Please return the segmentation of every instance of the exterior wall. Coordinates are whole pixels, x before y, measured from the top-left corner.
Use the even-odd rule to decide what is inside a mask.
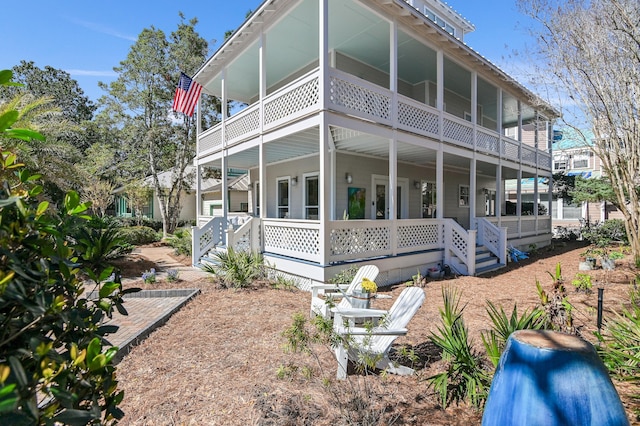
[[[181,209],[180,213],[179,220],[186,221],[196,221],[196,197],[195,192],[189,192],[183,191],[181,195]],[[162,219],[160,211],[160,206],[157,197],[153,196],[153,220],[161,221]]]

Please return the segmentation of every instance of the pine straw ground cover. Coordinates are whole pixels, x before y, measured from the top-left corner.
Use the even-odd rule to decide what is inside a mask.
[[[126,398],[121,406],[125,413],[123,425],[306,425],[377,424],[363,421],[348,423],[348,417],[360,412],[383,420],[378,424],[421,425],[473,425],[481,423],[481,413],[463,403],[442,410],[425,378],[443,370],[444,364],[428,337],[440,322],[439,310],[442,306],[442,285],[452,285],[463,292],[464,318],[476,347],[483,351],[479,333],[489,328],[490,321],[485,309],[487,299],[510,313],[515,301],[520,312],[537,304],[536,278],[549,291],[551,284],[550,273],[560,261],[571,303],[575,306],[575,322],[585,338],[595,343],[592,332],[596,328],[597,284],[604,282],[605,318],[627,301],[630,283],[635,273],[629,258],[618,260],[616,270],[606,276],[600,271],[592,271],[595,291],[589,295],[574,292],[570,282],[578,271],[579,254],[585,248],[576,244],[542,251],[528,260],[512,264],[494,275],[428,281],[425,287],[426,301],[409,325],[408,336],[396,339],[396,347],[412,348],[418,356],[416,376],[406,377],[350,374],[347,381],[335,382],[336,362],[328,348],[319,345],[314,352],[318,357],[284,352],[282,332],[291,325],[294,312],[308,316],[310,294],[305,292],[273,289],[264,283],[257,283],[247,290],[220,290],[209,278],[194,282],[160,283],[145,285],[139,281],[134,284],[144,288],[200,288],[202,293],[178,312],[166,323],[127,355],[118,366],[118,377]],[[130,258],[131,270],[123,272],[136,278],[153,264],[153,259]],[[638,390],[615,381],[630,418],[635,407],[629,396]],[[400,284],[381,291],[396,297],[405,286]],[[393,300],[376,300],[375,308],[389,307]],[[354,391],[360,399],[353,400]]]

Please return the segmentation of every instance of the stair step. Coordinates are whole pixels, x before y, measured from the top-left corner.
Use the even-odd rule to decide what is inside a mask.
[[[476,268],[475,276],[476,274],[476,276],[490,272],[500,269],[506,266],[506,265],[501,263],[497,263],[492,265],[486,266],[480,268]]]
[[[476,270],[486,267],[492,266],[499,263],[499,261],[496,257],[492,257],[490,258],[484,259],[480,261],[476,260]]]

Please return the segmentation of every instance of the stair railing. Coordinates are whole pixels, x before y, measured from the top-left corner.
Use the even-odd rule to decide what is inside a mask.
[[[507,227],[500,228],[485,218],[476,218],[477,240],[478,244],[485,246],[491,253],[498,257],[501,264],[506,265],[507,261]]]

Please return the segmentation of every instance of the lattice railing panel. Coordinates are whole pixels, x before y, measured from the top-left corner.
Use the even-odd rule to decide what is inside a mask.
[[[234,250],[239,251],[251,252],[251,228],[249,228],[241,235],[236,235],[234,238]]]
[[[518,233],[518,222],[517,220],[513,220],[505,221],[503,220],[501,224],[502,226],[507,228],[507,235],[512,236],[517,235]]]
[[[419,130],[422,132],[430,133],[436,135],[439,133],[439,118],[437,114],[399,101],[398,110],[398,121],[400,125],[408,126],[406,127]]]
[[[222,134],[221,127],[204,136],[200,138],[199,143],[199,152],[205,152],[216,147],[222,147]]]
[[[360,228],[352,229],[348,228],[340,229],[332,229],[330,238],[331,256],[345,255],[364,254],[371,252],[387,251],[390,250],[390,231],[389,227],[369,227],[365,228]]]
[[[468,249],[468,245],[466,236],[458,232],[454,226],[452,229],[452,239],[451,244],[462,254],[462,258],[465,259],[467,258]]]
[[[390,100],[388,96],[335,77],[331,77],[330,88],[330,102],[335,105],[358,113],[362,113],[385,120],[390,120]]]
[[[543,233],[547,232],[547,233],[551,232],[551,227],[552,223],[551,218],[547,216],[543,216],[538,218],[538,231],[539,233]]]
[[[265,249],[269,250],[276,249],[292,252],[316,255],[319,253],[319,233],[318,229],[306,228],[299,228],[288,226],[282,226],[264,225],[264,235]]]
[[[528,163],[532,165],[536,165],[536,155],[535,148],[531,148],[523,145],[521,148],[522,150],[522,161]]]
[[[548,153],[544,152],[538,152],[538,167],[542,168],[543,169],[551,170],[551,157]]]
[[[399,249],[406,248],[417,248],[430,245],[436,246],[440,246],[440,233],[438,224],[420,224],[422,225],[398,226],[397,246]]]
[[[443,122],[443,134],[444,138],[450,139],[463,144],[473,146],[473,132],[472,128],[467,125],[445,118]]]
[[[503,146],[502,151],[505,158],[518,161],[519,159],[520,148],[518,142],[506,140],[503,140]]]
[[[486,133],[482,132],[477,132],[476,141],[476,148],[493,153],[497,155],[500,153],[499,146],[499,140],[498,136],[490,135]]]
[[[317,77],[299,86],[294,88],[290,91],[285,93],[273,100],[265,104],[264,119],[266,124],[272,123],[303,110],[318,104],[319,100],[319,83]]]
[[[230,121],[226,126],[225,137],[227,141],[233,140],[247,134],[254,132],[259,129],[259,110],[256,109],[244,115]]]

